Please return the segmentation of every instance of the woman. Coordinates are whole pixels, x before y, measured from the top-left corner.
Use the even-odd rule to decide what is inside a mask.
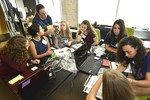
[[[66,46],[66,45],[69,46],[70,46],[73,41],[71,31],[70,33],[70,28],[66,21],[61,21],[60,25],[60,29],[59,34],[58,32],[55,36],[54,42],[55,48],[58,48],[56,49],[61,48],[62,48]]]
[[[126,35],[125,25],[124,21],[121,19],[119,19],[115,21],[112,27],[112,29],[110,33],[108,33],[104,40],[106,52],[108,55],[109,60],[115,60],[116,55],[117,51],[117,46],[120,40],[128,35]]]
[[[48,30],[48,26],[52,25],[53,23],[52,24],[52,20],[51,16],[48,15],[46,11],[44,6],[42,4],[38,4],[37,6],[36,4],[36,14],[34,18],[33,19],[32,24],[37,24],[41,26],[44,30],[44,34],[42,35],[47,36],[48,39],[51,44],[50,40],[51,42],[51,37],[48,35],[54,32],[54,29],[53,28],[49,29]]]
[[[12,36],[5,46],[1,49],[0,54],[0,78],[6,79],[5,78],[13,77],[25,71],[26,71],[26,67],[27,61],[37,64],[41,63],[40,62],[40,61],[36,59],[34,60],[29,60],[29,57],[28,50],[27,50],[29,46],[28,42],[25,37],[21,36],[14,36],[13,38]]]
[[[120,72],[116,70],[108,70],[104,72],[103,75],[102,74],[92,88],[87,96],[86,100],[96,100],[96,95],[101,84],[103,83],[102,94],[102,100],[136,100],[136,97],[131,86],[131,85],[125,76]]]
[[[132,36],[128,37],[126,37],[121,40],[118,46],[117,59],[117,61],[121,64],[118,68],[117,70],[120,70],[118,71],[123,72],[128,66],[130,63],[132,74],[128,74],[128,79],[130,82],[134,90],[136,95],[143,95],[150,94],[150,53],[143,45],[141,40],[136,37]]]
[[[29,32],[32,37],[31,41],[29,43],[30,45],[29,50],[31,54],[34,58],[38,58],[40,59],[44,57],[49,56],[53,53],[50,47],[50,45],[48,41],[47,37],[43,36],[44,32],[41,26],[37,24],[32,24],[28,29],[28,34]]]
[[[98,38],[96,37],[96,33],[88,20],[84,20],[81,24],[79,28],[79,30],[77,34],[77,41],[80,42],[83,40],[85,42],[86,42],[89,47],[92,45],[97,45],[98,43]]]

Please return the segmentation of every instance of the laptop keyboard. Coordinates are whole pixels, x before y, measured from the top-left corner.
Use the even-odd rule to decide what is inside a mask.
[[[87,58],[82,64],[80,69],[82,69],[82,71],[92,74],[97,74],[97,73],[99,70],[101,65],[101,61],[100,60],[96,60],[95,61],[94,56],[91,56]]]

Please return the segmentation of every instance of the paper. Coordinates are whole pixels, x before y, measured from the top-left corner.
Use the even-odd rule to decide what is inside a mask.
[[[83,90],[83,92],[88,93],[89,93],[89,92],[99,77],[100,76],[93,75],[89,75],[89,76],[86,81],[84,85],[85,86]],[[96,96],[98,98],[102,99],[102,83],[101,85]]]
[[[39,68],[37,66],[33,66],[35,67],[31,68],[32,71],[34,71]]]
[[[52,25],[48,25],[47,28],[49,30],[50,30],[54,27]]]
[[[24,78],[23,76],[19,75],[17,76],[8,82],[8,83],[13,85],[15,83],[20,80]]]

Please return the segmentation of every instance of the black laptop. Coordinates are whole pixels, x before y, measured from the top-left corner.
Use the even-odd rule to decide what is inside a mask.
[[[77,49],[73,52],[76,65],[78,70],[84,72],[88,74],[91,74],[96,75],[98,72],[101,66],[102,62],[102,60],[100,59],[94,59],[95,55],[94,55],[90,53],[86,43],[84,44]]]

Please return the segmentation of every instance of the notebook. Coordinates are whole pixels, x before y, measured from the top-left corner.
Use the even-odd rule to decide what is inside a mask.
[[[95,56],[90,53],[88,49],[86,42],[85,44],[84,44],[77,49],[73,52],[76,65],[77,69],[80,71],[84,72],[88,74],[96,75],[98,72],[101,66],[102,60],[100,59],[95,59]]]

